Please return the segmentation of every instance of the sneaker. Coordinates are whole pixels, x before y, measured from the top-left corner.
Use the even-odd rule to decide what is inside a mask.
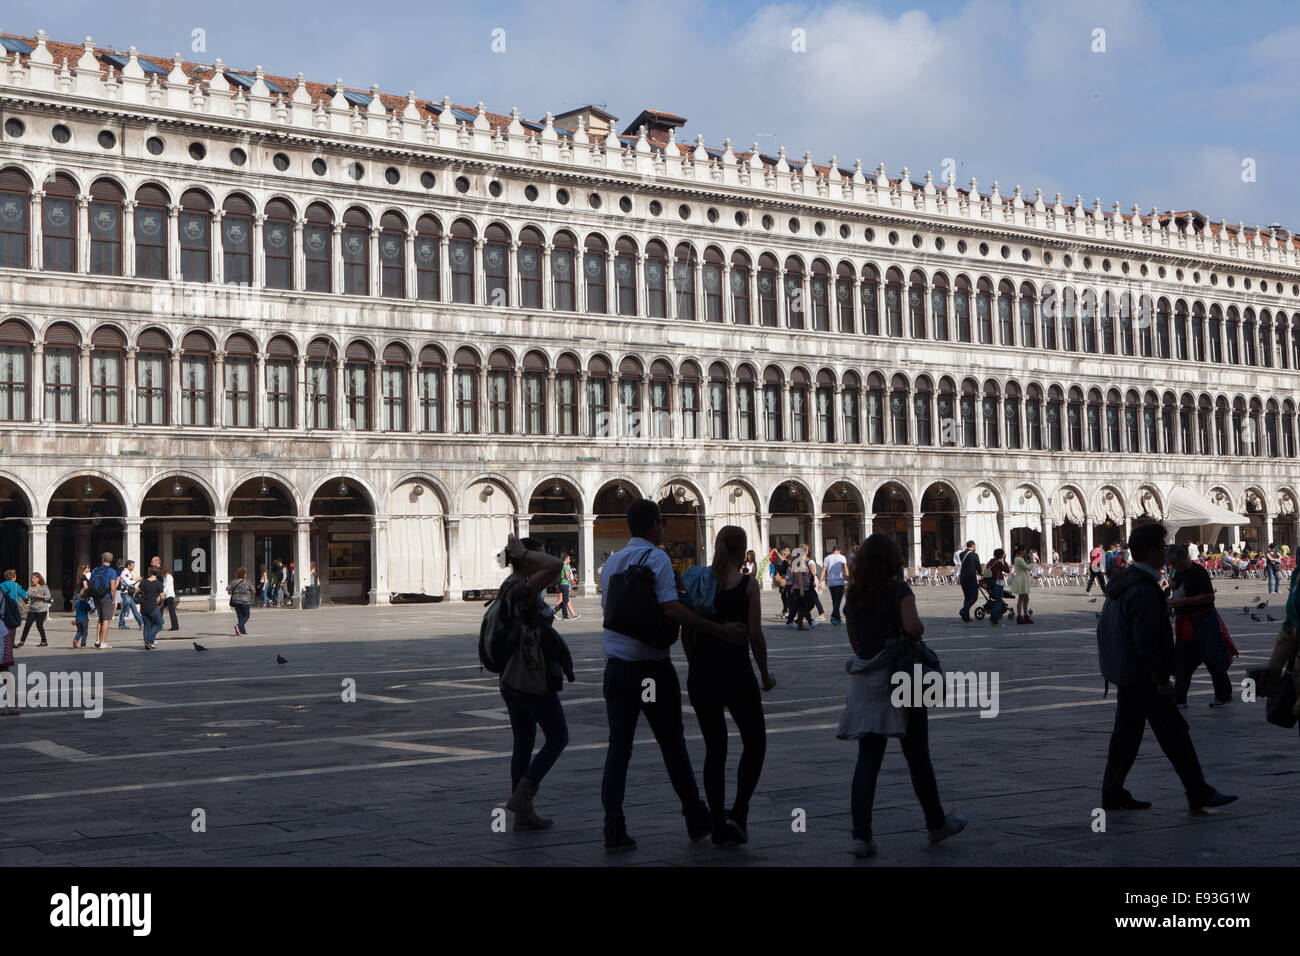
[[[1232,703],[1233,698],[1230,697],[1221,701],[1217,699],[1209,703],[1209,708],[1219,708],[1224,707]]]
[[[877,846],[874,840],[862,840],[858,839],[851,842],[848,852],[858,858],[868,858],[876,856],[878,851]]]
[[[48,641],[44,640],[42,640],[39,644],[38,646],[42,647],[49,646]]]
[[[103,642],[105,643],[97,643],[96,646],[98,648],[105,649],[109,649],[110,647],[109,643]]]
[[[1189,810],[1194,811],[1223,806],[1238,799],[1236,795],[1223,794],[1207,784],[1204,791],[1196,797],[1189,797]]]
[[[582,615],[574,613],[576,614],[571,616],[570,620],[575,620],[579,619]]]
[[[636,849],[636,841],[628,834],[624,825],[612,826],[606,824],[604,844],[606,854],[612,854],[630,851]]]
[[[147,651],[151,651],[155,649],[154,645],[150,643],[145,643],[143,648]]]
[[[967,821],[963,815],[957,814],[950,814],[945,819],[943,826],[928,832],[929,843],[936,844],[960,832],[965,829]]]

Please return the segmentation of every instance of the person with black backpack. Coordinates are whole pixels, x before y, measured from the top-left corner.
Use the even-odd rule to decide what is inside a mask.
[[[112,564],[114,555],[110,552],[104,552],[101,556],[101,564],[91,572],[88,586],[89,596],[97,612],[98,624],[96,647],[107,650],[110,646],[107,641],[109,627],[114,616],[118,583],[118,575]]]
[[[1129,538],[1134,562],[1116,573],[1108,584],[1097,633],[1100,666],[1103,678],[1117,687],[1116,710],[1102,786],[1102,808],[1107,811],[1150,808],[1151,802],[1134,798],[1123,785],[1136,759],[1148,721],[1160,746],[1182,781],[1191,812],[1222,806],[1237,799],[1236,795],[1224,795],[1206,782],[1185,721],[1175,704],[1171,676],[1175,670],[1174,637],[1166,600],[1159,586],[1159,570],[1165,559],[1166,531],[1162,524],[1152,523],[1138,526]]]
[[[978,555],[974,540],[966,541],[966,546],[957,556],[958,570],[958,578],[963,594],[963,602],[958,615],[962,621],[968,623],[972,621],[970,610],[979,598],[978,581],[982,564]]]
[[[509,715],[513,737],[511,768],[512,792],[505,807],[515,814],[514,830],[548,829],[554,821],[540,816],[532,805],[541,782],[568,743],[568,728],[559,695],[565,677],[574,681],[572,660],[565,645],[552,626],[554,611],[545,599],[545,592],[561,568],[560,560],[542,550],[542,542],[532,538],[519,539],[510,534],[503,557],[513,571],[498,590],[500,628],[505,634],[505,646],[492,652],[501,658],[499,688]],[[545,744],[534,755],[533,750],[539,726],[545,736]]]
[[[601,572],[601,597],[604,614],[603,648],[606,659],[603,687],[609,730],[609,743],[602,780],[605,850],[611,853],[635,849],[637,843],[628,835],[623,808],[626,782],[638,718],[644,712],[660,748],[668,774],[681,805],[690,840],[695,843],[713,834],[713,819],[708,807],[701,799],[684,738],[680,682],[668,651],[682,626],[719,640],[743,645],[748,640],[745,624],[713,622],[691,610],[680,600],[675,573],[669,555],[661,549],[665,521],[656,502],[642,498],[632,503],[626,515],[631,538],[625,548],[607,558]]]

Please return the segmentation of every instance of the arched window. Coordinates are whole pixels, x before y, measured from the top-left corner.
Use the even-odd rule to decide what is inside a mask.
[[[180,425],[207,427],[212,424],[212,362],[214,350],[212,340],[203,332],[193,331],[186,334],[182,342],[181,369],[181,396]]]
[[[783,375],[780,369],[774,366],[769,366],[764,370],[763,392],[764,436],[767,441],[781,441],[783,437],[782,392]]]
[[[1228,452],[1228,430],[1229,414],[1227,400],[1221,397],[1216,400],[1214,415],[1215,425],[1216,453],[1221,456],[1226,456]]]
[[[896,268],[890,268],[886,274],[885,305],[887,334],[894,337],[901,337],[903,333],[902,308],[903,292],[903,277],[901,271]]]
[[[717,247],[708,247],[705,251],[704,260],[701,268],[704,302],[704,319],[708,322],[719,323],[723,322],[723,290],[722,286],[723,268],[723,258]]]
[[[874,265],[867,264],[862,267],[861,294],[863,310],[863,330],[866,335],[879,335],[879,295],[880,277],[879,272]]]
[[[327,293],[332,292],[332,268],[333,216],[328,207],[320,203],[314,203],[307,208],[304,230],[304,246],[306,269],[305,286],[307,292]]]
[[[1066,351],[1078,351],[1077,327],[1078,305],[1078,297],[1073,287],[1066,287],[1063,291],[1061,298],[1061,316],[1062,348]]]
[[[977,283],[975,300],[976,304],[976,321],[978,336],[978,341],[982,344],[993,344],[992,305],[993,288],[989,278],[981,277]]]
[[[808,326],[804,316],[809,306],[806,300],[807,292],[804,285],[804,267],[802,262],[797,256],[790,256],[785,260],[784,270],[783,289],[787,323],[787,327],[793,329],[803,329]]]
[[[645,279],[647,298],[647,315],[652,318],[667,318],[667,249],[661,242],[654,240],[646,245]]]
[[[382,430],[388,432],[402,432],[407,430],[407,386],[410,363],[410,355],[406,348],[399,343],[391,343],[383,350],[382,381],[381,391],[383,404]]]
[[[610,418],[610,383],[612,370],[608,361],[601,356],[595,356],[588,362],[587,389],[586,397],[588,414],[587,433],[589,437],[609,437],[612,433]]]
[[[1038,345],[1035,313],[1036,297],[1033,286],[1028,283],[1022,283],[1018,305],[1020,329],[1020,345],[1025,348],[1032,348]]]
[[[1149,324],[1151,320],[1151,314],[1149,310],[1149,298],[1144,296],[1140,299],[1138,316],[1134,316],[1134,301],[1131,293],[1124,293],[1119,299],[1118,307],[1120,331],[1120,345],[1121,355],[1132,356],[1136,354],[1137,342],[1135,334],[1135,325],[1140,328]]]
[[[812,329],[819,331],[830,331],[830,290],[829,267],[825,260],[818,259],[813,262],[809,283],[808,293],[811,298]]]
[[[1259,457],[1265,455],[1265,443],[1262,404],[1258,398],[1252,398],[1250,402],[1249,418],[1251,425],[1250,432],[1251,444],[1249,450],[1254,456]]]
[[[579,382],[579,365],[575,357],[567,353],[560,356],[556,364],[556,410],[558,433],[563,436],[574,436],[578,434],[579,423],[577,409]]]
[[[931,417],[932,385],[930,379],[926,376],[919,376],[916,382],[915,393],[912,400],[912,404],[916,422],[916,444],[926,446],[933,444]]]
[[[756,377],[754,369],[747,364],[742,364],[737,371],[736,397],[737,437],[743,440],[754,440],[757,436],[756,401]]]
[[[940,273],[934,276],[931,289],[930,304],[933,322],[935,341],[949,341],[948,296],[947,278],[944,274]]]
[[[1141,402],[1137,391],[1129,390],[1125,395],[1124,418],[1125,442],[1126,450],[1131,453],[1138,453],[1144,450],[1140,434],[1139,419]],[[1149,454],[1151,450],[1149,445],[1145,449]]]
[[[348,295],[365,296],[370,294],[370,265],[369,242],[371,220],[366,210],[354,207],[347,210],[343,218],[342,245],[343,293]]]
[[[1210,395],[1202,394],[1198,402],[1197,415],[1198,437],[1198,449],[1201,455],[1211,455],[1215,453],[1211,438],[1211,432],[1214,414],[1212,401]]]
[[[1184,394],[1180,402],[1178,412],[1182,454],[1193,454],[1195,450],[1193,430],[1194,426],[1195,410],[1192,395]]]
[[[1253,367],[1260,365],[1256,348],[1256,323],[1254,310],[1248,307],[1244,310],[1242,328],[1242,354],[1245,365]]]
[[[306,399],[307,429],[326,430],[335,428],[334,419],[333,396],[337,363],[337,352],[334,345],[328,339],[318,338],[311,342],[307,352],[306,376]]]
[[[1290,330],[1291,354],[1291,360],[1290,364],[1293,369],[1300,370],[1300,313],[1292,315]]]
[[[344,377],[344,427],[361,431],[370,430],[373,426],[371,415],[372,373],[375,355],[367,343],[357,340],[349,344],[345,354]]]
[[[1222,340],[1222,313],[1219,305],[1211,305],[1208,322],[1208,334],[1209,358],[1211,362],[1221,365],[1223,361]]]
[[[265,427],[275,429],[292,429],[295,425],[297,350],[292,340],[285,336],[274,336],[267,345],[265,359]]]
[[[1043,406],[1042,389],[1038,384],[1030,384],[1028,388],[1025,403],[1025,417],[1029,450],[1038,451],[1043,450],[1042,410]]]
[[[962,440],[964,447],[972,448],[978,446],[978,433],[980,417],[982,413],[980,407],[980,390],[976,381],[972,379],[965,379],[962,384],[962,391],[960,399],[960,405],[962,428]]]
[[[1267,309],[1260,312],[1259,339],[1259,364],[1266,368],[1273,368],[1273,341],[1271,316]]]
[[[1014,382],[1009,382],[1006,388],[1003,411],[1006,422],[1006,447],[1010,449],[1020,449],[1022,442],[1020,415],[1021,393],[1018,384]]]
[[[517,257],[517,266],[520,285],[521,307],[531,309],[542,309],[542,250],[543,240],[540,232],[531,226],[521,230]]]
[[[25,269],[31,267],[30,240],[31,182],[24,172],[16,168],[0,169],[0,267]]]
[[[631,238],[623,237],[616,242],[614,267],[618,314],[625,316],[634,316],[638,314],[637,288],[637,245]]]
[[[909,277],[908,307],[911,329],[911,336],[916,339],[927,339],[925,305],[925,288],[926,282],[924,274],[918,270],[914,270]]]
[[[164,425],[169,423],[169,375],[171,344],[166,334],[157,329],[145,329],[138,337],[135,359],[136,385],[136,425]]]
[[[941,447],[957,447],[960,435],[960,425],[958,419],[958,404],[955,381],[945,375],[939,380],[937,403],[937,416],[939,443]]]
[[[1169,359],[1171,354],[1170,343],[1170,322],[1169,301],[1161,297],[1157,309],[1155,326],[1156,332],[1156,343],[1157,357],[1164,359]]]
[[[169,197],[165,191],[153,184],[146,184],[137,190],[135,199],[136,203],[134,214],[135,272],[137,278],[164,279],[169,278],[167,253],[168,243]]]
[[[273,199],[266,204],[263,231],[263,249],[265,260],[265,284],[267,288],[289,291],[294,289],[295,227],[295,211],[290,203],[282,199]]]
[[[984,446],[988,448],[1000,448],[999,431],[999,419],[1001,399],[1000,387],[994,380],[989,380],[984,384],[983,396]]]
[[[700,369],[693,361],[687,361],[682,364],[680,372],[680,401],[682,421],[682,436],[689,439],[699,437],[701,433],[699,424],[700,404]]]
[[[44,357],[44,421],[62,423],[77,421],[78,412],[78,377],[80,346],[80,338],[72,326],[58,322],[46,330]]]
[[[672,369],[666,361],[659,360],[652,363],[649,387],[650,433],[653,437],[666,438],[672,435],[671,421],[672,407]],[[724,382],[723,398],[725,403],[725,384]],[[711,402],[713,397],[711,388]]]
[[[1282,406],[1281,427],[1282,451],[1283,456],[1289,458],[1296,458],[1296,445],[1294,404],[1291,399],[1285,399]]]
[[[619,404],[622,414],[621,436],[626,437],[640,437],[644,434],[641,421],[642,399],[641,393],[642,371],[640,363],[634,359],[626,358],[620,364],[619,371],[618,392]]]
[[[239,428],[252,428],[255,424],[254,397],[254,359],[256,352],[253,341],[245,335],[233,335],[225,343],[224,426]]]
[[[1144,450],[1149,454],[1158,454],[1161,450],[1161,444],[1159,440],[1159,429],[1157,425],[1157,417],[1159,413],[1157,394],[1153,391],[1147,391],[1144,397],[1142,412],[1142,428],[1144,439]],[[1165,452],[1170,451],[1166,447]]]
[[[891,430],[892,440],[895,445],[908,445],[910,440],[908,423],[910,396],[910,390],[908,380],[902,374],[895,374],[891,381],[890,408]]]
[[[417,298],[423,301],[439,301],[441,297],[441,229],[437,219],[429,215],[423,215],[417,221],[415,243],[415,258],[417,289]],[[537,298],[540,306],[540,290]]]
[[[1196,363],[1203,363],[1206,359],[1205,336],[1205,310],[1203,304],[1198,302],[1193,305],[1191,324],[1192,358]]]
[[[727,410],[727,385],[728,373],[726,367],[720,363],[714,363],[709,370],[709,405],[710,437],[715,440],[725,440],[729,438],[729,424]]]
[[[1117,303],[1114,294],[1110,292],[1104,292],[1101,298],[1102,313],[1100,321],[1102,336],[1102,349],[1105,354],[1112,355],[1117,354]]]
[[[31,330],[23,323],[13,318],[0,324],[0,421],[19,422],[30,419],[30,395],[32,339]],[[4,209],[0,207],[0,215]]]
[[[1014,287],[1010,281],[1004,279],[999,283],[997,308],[998,312],[998,343],[1007,346],[1016,344],[1014,327],[1015,317],[1014,301],[1015,295]]]
[[[1087,415],[1088,449],[1096,454],[1104,451],[1102,421],[1103,414],[1101,394],[1098,389],[1090,389],[1088,395]]]
[[[1097,299],[1094,291],[1090,289],[1084,289],[1079,295],[1079,315],[1082,334],[1083,352],[1096,354],[1098,350],[1098,344],[1096,318]]]
[[[822,369],[817,375],[814,397],[815,427],[815,441],[827,443],[835,441],[835,377],[828,369]]]
[[[1161,432],[1160,436],[1166,453],[1172,453],[1175,447],[1175,429],[1177,425],[1177,408],[1175,396],[1172,392],[1166,392],[1163,397],[1161,412]]]
[[[478,432],[478,403],[477,399],[479,366],[478,356],[470,348],[460,348],[455,355],[455,366],[453,374],[453,388],[456,423],[456,432],[463,434],[473,434]]]
[[[676,306],[675,317],[680,320],[694,320],[696,316],[695,307],[695,276],[697,265],[697,259],[695,251],[689,243],[682,242],[676,248],[673,268],[674,292]]]
[[[111,327],[100,327],[93,332],[91,359],[91,423],[118,424],[124,422],[124,400],[123,371],[125,340],[120,332]]]
[[[484,234],[483,257],[486,291],[486,305],[503,308],[510,306],[509,279],[509,234],[503,226],[493,223],[486,228]]]
[[[179,238],[181,277],[186,282],[212,282],[212,239],[213,203],[205,193],[196,189],[191,189],[182,195],[179,216]]]
[[[78,203],[79,191],[75,182],[65,174],[57,174],[43,185],[44,197],[42,203],[42,264],[45,271],[79,272],[78,225]]]
[[[123,275],[123,257],[122,252],[123,232],[122,209],[124,193],[116,183],[106,179],[101,179],[94,183],[90,191],[90,271],[91,275],[119,276]]]
[[[1041,327],[1041,341],[1044,348],[1056,350],[1057,346],[1056,327],[1056,320],[1059,307],[1057,295],[1054,287],[1049,285],[1044,288],[1041,309],[1040,321]]]
[[[792,372],[790,389],[791,439],[800,442],[810,441],[809,418],[809,375],[803,368],[797,368]]]
[[[387,212],[381,217],[378,244],[380,271],[380,287],[382,297],[405,298],[406,294],[405,281],[406,265],[406,221],[399,213]]]
[[[764,253],[760,258],[757,285],[760,324],[765,327],[776,327],[778,322],[777,309],[777,279],[778,263],[772,255]]]
[[[1174,357],[1180,360],[1186,360],[1188,356],[1188,319],[1186,302],[1180,299],[1175,304],[1174,333]]]
[[[476,235],[473,227],[467,220],[459,219],[454,222],[451,228],[449,250],[452,290],[452,302],[459,304],[475,304],[474,249]]]
[[[738,251],[732,254],[730,280],[730,290],[733,322],[742,325],[752,325],[750,294],[750,277],[751,269],[749,257],[743,252]]]
[[[487,388],[489,423],[489,432],[493,434],[507,435],[512,433],[512,385],[514,365],[512,357],[502,349],[492,352],[489,361]]]
[[[223,282],[228,284],[251,285],[253,276],[252,267],[252,220],[254,208],[250,201],[242,195],[232,195],[225,200],[221,221],[223,260]]]
[[[1070,448],[1072,452],[1080,452],[1085,450],[1084,431],[1086,416],[1082,391],[1076,387],[1072,387],[1069,392],[1069,399],[1067,411],[1067,420]]]
[[[607,313],[607,289],[606,262],[608,247],[603,237],[592,233],[586,239],[584,257],[584,279],[586,294],[586,312],[596,314],[603,314]]]
[[[531,351],[524,356],[522,381],[523,393],[524,434],[536,436],[546,434],[546,381],[548,365],[546,358],[539,352]]]
[[[446,362],[443,352],[435,346],[427,345],[421,349],[418,375],[420,402],[421,428],[424,431],[437,433],[444,431],[443,418],[443,383]]]
[[[882,375],[877,372],[873,372],[868,375],[867,388],[867,432],[869,444],[883,444],[885,440],[884,417],[884,401],[885,383]]]
[[[1121,425],[1122,407],[1121,397],[1118,391],[1110,388],[1107,393],[1105,413],[1107,447],[1109,451],[1120,452],[1125,451],[1122,440],[1122,429]]]
[[[862,440],[860,407],[861,387],[861,381],[857,373],[853,371],[848,371],[843,374],[841,394],[844,428],[843,440],[847,443],[854,444],[860,444]]]
[[[557,233],[552,244],[551,265],[553,292],[552,308],[556,311],[576,311],[575,279],[576,249],[574,237],[569,233],[564,231]]]
[[[1046,418],[1047,422],[1047,449],[1055,452],[1064,450],[1063,438],[1065,410],[1063,393],[1060,387],[1054,385],[1049,388],[1048,394]]]
[[[842,333],[853,333],[855,329],[853,310],[854,282],[854,271],[850,262],[841,262],[837,269],[835,284],[835,297],[837,314],[838,330]]]

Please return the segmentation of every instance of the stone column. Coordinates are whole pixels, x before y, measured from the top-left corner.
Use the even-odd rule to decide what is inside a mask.
[[[47,559],[48,527],[51,519],[45,518],[31,518],[28,523],[30,527],[29,538],[29,570],[41,573],[46,579],[50,577],[46,569]]]
[[[1265,515],[1265,539],[1263,543],[1265,545],[1274,542],[1274,523],[1272,514]]]
[[[617,288],[615,282],[614,253],[612,249],[606,251],[604,276],[605,290],[605,314],[618,315],[617,300]]]
[[[413,433],[425,431],[424,423],[420,405],[418,367],[417,362],[410,362],[405,365],[404,381],[405,385],[403,400],[403,410],[405,430]]]
[[[129,560],[134,560],[137,565],[136,572],[137,578],[147,565],[147,561],[142,561],[141,554],[141,534],[143,522],[143,518],[133,518],[129,517],[125,519],[126,532],[124,557]]]
[[[785,285],[786,271],[781,267],[776,270],[774,279],[775,283],[774,293],[776,312],[776,328],[790,328],[787,312]]]
[[[225,588],[229,582],[229,534],[231,521],[229,517],[221,516],[213,520],[213,531],[210,576],[212,583],[212,610],[221,612],[230,610]]]
[[[305,291],[306,273],[306,259],[304,239],[304,229],[307,222],[305,218],[295,218],[294,223],[294,235],[293,276],[291,286],[294,291]]]
[[[1083,558],[1085,563],[1088,563],[1088,558],[1093,547],[1093,533],[1094,527],[1092,517],[1085,517],[1084,526]]]
[[[78,201],[77,252],[77,271],[82,274],[88,274],[90,263],[89,195],[79,195]]]
[[[92,346],[88,343],[83,343],[80,347],[80,364],[78,380],[78,402],[77,417],[80,423],[87,425],[90,421],[91,368],[91,358]]]
[[[172,281],[179,281],[183,279],[181,264],[180,245],[180,213],[183,207],[178,204],[168,204],[167,257],[167,276]]]
[[[330,372],[332,379],[331,383],[333,414],[331,423],[334,429],[342,430],[344,426],[346,408],[345,401],[346,385],[344,376],[345,364],[343,358],[335,358],[334,367]]]
[[[812,553],[811,557],[820,565],[825,554],[824,541],[824,525],[827,515],[823,513],[815,513],[813,517]]]
[[[1009,517],[1005,509],[1000,507],[998,514],[999,546],[1007,550],[1009,557],[1010,551]]]
[[[553,297],[552,283],[553,279],[551,271],[551,255],[553,247],[551,244],[545,244],[542,248],[542,256],[540,273],[541,305],[542,310],[551,310]]]
[[[212,421],[214,427],[224,427],[225,407],[225,352],[218,350],[214,355],[214,376],[211,391],[212,399],[211,403]]]
[[[370,547],[372,587],[367,598],[370,605],[387,605],[392,602],[387,582],[387,539],[388,523],[386,518],[377,516],[372,521],[372,530]]]
[[[703,519],[703,539],[701,543],[698,565],[708,566],[712,560],[712,550],[716,535],[716,516],[710,513],[705,515]]]
[[[182,417],[181,399],[182,373],[181,369],[182,349],[178,347],[171,350],[170,355],[170,372],[168,382],[168,407],[164,416],[164,421],[168,424],[176,425],[181,423]]]
[[[791,431],[792,418],[790,404],[790,383],[788,379],[783,379],[781,386],[780,416],[781,422],[781,441],[790,442],[793,438]]]
[[[451,302],[451,265],[449,252],[450,237],[444,232],[439,238],[440,247],[439,254],[440,258],[439,279],[439,301],[446,303]]]
[[[136,424],[136,384],[137,380],[136,363],[139,348],[128,346],[124,354],[123,384],[121,418],[122,424],[131,425]]]
[[[266,427],[267,418],[264,406],[266,392],[265,379],[265,355],[259,350],[254,357],[252,372],[251,393],[250,428]]]
[[[448,590],[447,601],[452,602],[461,602],[463,592],[460,565],[459,534],[460,515],[448,515],[446,519],[448,567]]]
[[[544,434],[555,436],[559,433],[559,414],[557,402],[556,385],[556,372],[554,368],[548,368],[546,375],[544,402]]]
[[[575,430],[576,435],[592,438],[598,437],[588,426],[587,401],[587,390],[588,372],[584,369],[579,372],[577,379],[576,411],[577,419]]]
[[[831,437],[834,443],[845,443],[847,438],[842,385],[837,380],[833,387],[832,398],[833,406],[831,410],[831,418],[833,433]]]
[[[379,297],[382,291],[381,280],[381,267],[379,255],[379,243],[380,227],[373,226],[369,229],[368,246],[368,294],[372,297]]]
[[[507,430],[507,434],[522,434],[526,432],[524,417],[523,384],[523,370],[521,365],[517,365],[513,370],[512,390],[510,406],[511,419]]]
[[[759,512],[758,518],[761,552],[765,554],[770,548],[770,514],[764,509]],[[756,548],[756,555],[760,553],[760,549]]]
[[[122,276],[127,277],[134,277],[136,271],[135,266],[135,211],[137,204],[135,200],[127,199],[122,202],[123,212],[122,257]]]
[[[579,562],[581,571],[580,578],[580,593],[584,596],[595,594],[594,561],[594,515],[581,515],[579,519],[581,523]]]
[[[415,258],[415,241],[417,230],[409,228],[405,231],[404,254],[404,283],[405,299],[414,300],[418,298],[418,276]]]
[[[254,289],[261,289],[266,287],[266,261],[264,243],[264,225],[267,218],[263,213],[253,215],[253,232],[250,249],[252,261],[252,285]]]
[[[36,189],[32,191],[30,202],[29,225],[32,246],[29,258],[30,265],[33,270],[39,271],[43,269],[43,199],[45,195],[44,190]]]
[[[331,292],[336,295],[342,295],[344,288],[344,272],[342,248],[343,223],[336,222],[331,225],[332,230],[331,253]]]
[[[1124,536],[1123,541],[1125,545],[1127,545],[1131,531],[1131,517],[1126,513],[1124,516]]]
[[[734,324],[734,313],[731,288],[731,266],[729,261],[724,261],[721,271],[720,287],[720,317],[722,324]]]
[[[210,212],[211,221],[210,248],[210,273],[212,282],[219,285],[224,282],[223,267],[223,237],[221,223],[225,212],[219,208]]]
[[[298,355],[295,365],[296,384],[294,391],[294,426],[298,429],[305,429],[307,424],[307,406],[306,402],[307,384],[307,366],[306,353]]]
[[[294,529],[294,542],[295,584],[298,596],[297,609],[301,610],[303,606],[303,590],[309,581],[311,562],[311,530],[312,522],[311,518],[300,518],[293,519]]]
[[[474,239],[473,248],[473,259],[471,264],[474,292],[474,304],[489,305],[486,289],[486,274],[484,254],[485,240],[481,235]]]
[[[477,432],[482,435],[490,435],[490,409],[488,400],[487,379],[491,369],[486,362],[480,364],[478,368],[476,396],[477,412],[476,416],[477,422]]]
[[[29,406],[29,420],[33,422],[40,422],[44,420],[44,343],[37,339],[32,346],[32,366],[29,378],[31,383]]]
[[[910,553],[911,557],[911,565],[919,568],[922,564],[921,541],[922,515],[914,512],[911,516]]]
[[[367,397],[367,403],[369,410],[367,425],[367,430],[374,431],[382,431],[387,427],[384,420],[386,403],[383,388],[383,365],[381,357],[377,357],[372,363],[370,372],[371,382]]]

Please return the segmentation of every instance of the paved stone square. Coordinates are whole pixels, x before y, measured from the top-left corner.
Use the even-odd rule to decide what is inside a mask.
[[[1035,592],[1036,625],[1001,629],[956,621],[959,589],[934,586],[917,591],[928,639],[949,669],[998,671],[1001,713],[985,720],[973,709],[932,711],[931,746],[945,808],[968,815],[968,831],[942,845],[930,846],[897,742],[889,744],[876,802],[877,859],[856,863],[846,852],[855,746],[834,738],[845,687],[846,634],[829,624],[801,634],[776,621],[776,595],[765,593],[775,691],[767,695],[768,757],[751,813],[749,846],[727,851],[690,843],[649,728],[641,722],[625,808],[638,851],[609,859],[603,854],[599,788],[606,743],[597,598],[576,598],[580,619],[561,626],[575,656],[578,681],[563,692],[572,742],[542,786],[537,806],[558,822],[542,833],[493,833],[492,815],[509,794],[510,732],[494,677],[479,670],[475,643],[482,606],[467,604],[254,611],[250,638],[233,637],[233,615],[185,613],[180,634],[144,653],[138,631],[111,630],[112,649],[71,650],[71,618],[52,620],[53,647],[19,649],[17,659],[34,670],[102,669],[107,700],[102,718],[45,709],[0,719],[0,862],[9,865],[470,865],[1204,865],[1300,863],[1300,821],[1294,814],[1300,747],[1296,734],[1264,723],[1263,702],[1211,711],[1209,679],[1202,670],[1193,686],[1188,721],[1209,782],[1242,798],[1214,814],[1189,816],[1180,785],[1149,731],[1129,782],[1133,793],[1156,802],[1148,813],[1111,814],[1105,834],[1091,831],[1115,694],[1103,699],[1094,639],[1096,604],[1076,587]],[[1220,605],[1243,655],[1232,670],[1235,682],[1268,657],[1277,625],[1243,616],[1240,605],[1265,597],[1263,583],[1219,581]],[[704,752],[693,713],[684,701],[688,740],[698,779]],[[342,702],[344,679],[356,679],[357,702]],[[194,810],[206,813],[206,832],[192,832]],[[792,831],[795,810],[806,813],[806,832]],[[733,733],[728,792],[740,743]],[[684,685],[686,662],[674,651]]]

